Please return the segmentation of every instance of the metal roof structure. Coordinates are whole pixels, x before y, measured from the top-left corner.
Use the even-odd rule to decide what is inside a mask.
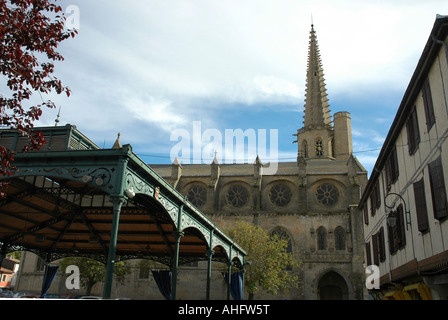
[[[64,127],[44,127],[35,129],[44,133],[47,143],[39,152],[20,153],[25,141],[19,133],[11,130],[0,130],[0,144],[16,152],[14,164],[18,170],[13,176],[1,178],[2,190],[7,196],[0,200],[0,243],[3,256],[8,252],[22,250],[34,252],[48,262],[69,256],[84,256],[107,263],[107,272],[104,297],[109,297],[114,261],[138,258],[151,259],[167,265],[176,272],[179,264],[202,260],[226,262],[239,268],[244,266],[245,251],[240,247],[184,197],[137,156],[128,144],[115,149],[101,149],[70,124]]]

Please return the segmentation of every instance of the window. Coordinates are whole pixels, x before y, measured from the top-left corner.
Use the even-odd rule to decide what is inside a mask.
[[[387,189],[390,190],[390,186],[398,179],[399,174],[399,170],[397,154],[396,146],[394,145],[390,152],[389,156],[385,164],[386,175],[386,179]]]
[[[429,133],[429,131],[435,122],[435,117],[432,98],[430,86],[429,81],[429,79],[427,79],[424,84],[422,90],[422,94],[425,112],[427,129]]]
[[[385,244],[384,229],[382,226],[377,233],[372,236],[373,250],[373,259],[374,264],[378,266],[380,262],[384,262],[386,259],[385,248]]]
[[[388,226],[389,244],[390,254],[394,254],[400,249],[404,248],[406,244],[405,225],[406,224],[404,215],[403,206],[404,205],[400,204],[395,211],[390,213],[396,215],[396,223],[394,227]]]
[[[380,206],[381,204],[381,200],[379,184],[378,180],[377,180],[374,186],[370,195],[371,208],[371,212],[372,216],[374,216],[376,211]]]
[[[372,235],[372,239],[373,255],[373,264],[379,266],[379,257],[378,240],[378,233],[376,233]]]
[[[145,260],[141,260],[139,263],[139,279],[149,279],[150,273],[150,265],[149,261]]]
[[[287,233],[283,228],[277,227],[271,234],[271,236],[277,236],[278,239],[286,241],[287,245],[285,249],[285,253],[292,253],[292,242],[290,237]],[[286,268],[286,270],[292,270],[292,266],[290,265],[289,264]]]
[[[320,185],[317,187],[315,195],[318,201],[322,204],[326,206],[332,206],[336,204],[339,198],[339,192],[337,188],[332,184],[328,183],[323,183],[325,184]]]
[[[417,219],[418,229],[421,232],[426,232],[429,228],[429,223],[428,219],[426,201],[424,183],[423,178],[413,184],[414,194],[414,198],[415,202]]]
[[[416,107],[414,106],[410,113],[410,115],[407,121],[406,125],[408,140],[409,155],[413,155],[416,151],[420,142],[420,137],[419,133],[418,120],[417,116]]]
[[[318,250],[326,250],[327,248],[327,232],[325,228],[323,227],[319,227],[317,231]]]
[[[363,207],[364,223],[367,225],[369,225],[368,210],[368,206],[367,202],[368,201],[364,202]]]
[[[229,190],[226,195],[227,202],[231,205],[235,207],[240,207],[244,206],[247,202],[248,200],[249,194],[246,188],[240,185],[233,185]]]
[[[203,205],[206,202],[207,198],[207,191],[205,187],[201,185],[193,185],[189,190],[187,194],[187,198],[189,202],[193,204],[194,206],[199,207]]]
[[[365,243],[365,247],[366,259],[367,266],[373,265],[372,264],[371,251],[371,247],[370,242],[366,242],[368,243]]]
[[[45,269],[46,264],[44,260],[42,258],[38,257],[37,260],[36,267],[36,271],[44,271]]]
[[[334,232],[335,238],[335,249],[338,250],[344,250],[346,249],[345,242],[345,232],[343,228],[339,226],[335,229],[335,234]]]
[[[440,220],[445,219],[448,215],[447,203],[443,171],[441,157],[439,156],[436,160],[430,163],[429,166],[430,182],[433,207],[434,218]]]
[[[323,154],[323,147],[322,140],[318,139],[315,144],[316,150],[316,155],[318,156],[322,156]]]
[[[278,206],[285,206],[290,202],[292,195],[290,188],[284,184],[278,184],[271,188],[270,192],[269,193],[269,197],[272,203]]]
[[[302,155],[304,158],[308,158],[308,145],[306,140],[304,140],[302,144]]]
[[[381,227],[378,233],[378,237],[377,238],[378,242],[379,256],[379,260],[380,262],[384,262],[386,259],[385,246],[385,242],[384,229],[385,228]]]
[[[402,249],[406,245],[405,226],[406,222],[405,221],[403,206],[401,203],[397,208],[397,222],[396,226],[397,232],[397,237],[396,239],[397,243],[397,247],[398,249]]]
[[[279,227],[280,228],[276,228],[271,234],[271,236],[277,236],[278,238],[278,239],[287,241],[286,253],[291,253],[292,251],[292,242],[290,237],[287,233],[286,231]]]

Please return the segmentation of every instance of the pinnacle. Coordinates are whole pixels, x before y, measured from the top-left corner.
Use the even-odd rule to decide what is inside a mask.
[[[331,122],[330,112],[329,107],[322,64],[316,33],[314,29],[314,24],[312,24],[310,34],[307,76],[305,103],[305,107],[304,126],[329,126]]]

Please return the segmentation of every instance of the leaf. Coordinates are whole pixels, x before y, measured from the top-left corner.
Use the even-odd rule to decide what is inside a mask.
[[[24,106],[25,101],[30,99],[33,92],[49,94],[53,89],[59,94],[64,92],[70,97],[70,90],[62,85],[62,81],[53,77],[54,67],[53,61],[60,61],[64,59],[56,50],[61,42],[76,35],[77,31],[64,31],[64,23],[60,15],[53,17],[53,12],[57,13],[62,11],[61,7],[54,4],[54,0],[17,0],[15,1],[0,1],[0,69],[1,73],[7,81],[7,87],[12,91],[11,98],[7,99],[2,97],[7,93],[3,92],[0,98],[0,110],[10,110],[10,112],[1,112],[1,124],[7,124],[10,128],[19,130],[23,136],[30,138],[30,142],[23,151],[37,150],[45,143],[43,136],[33,134],[33,122],[39,119],[42,114],[41,106],[53,107],[55,105],[51,101],[33,106],[28,109]],[[14,172],[11,158],[7,159],[2,153],[1,172]],[[43,55],[49,59],[41,62],[38,58]]]

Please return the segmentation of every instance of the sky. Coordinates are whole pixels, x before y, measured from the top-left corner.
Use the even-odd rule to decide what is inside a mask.
[[[235,154],[234,161],[253,163],[253,154],[260,154],[261,162],[268,162],[273,155],[280,161],[295,161],[298,153],[294,135],[303,125],[303,117],[309,35],[312,22],[316,31],[321,54],[331,112],[347,111],[351,114],[354,155],[370,173],[428,38],[437,14],[448,14],[447,0],[339,0],[144,0],[61,0],[60,4],[65,12],[69,23],[78,27],[78,36],[63,42],[58,49],[66,60],[56,63],[55,75],[72,90],[71,96],[49,95],[59,108],[46,110],[36,126],[53,126],[60,108],[60,125],[72,124],[102,148],[111,148],[119,132],[121,144],[131,144],[135,153],[148,164],[171,163],[177,151],[183,163],[211,163],[215,151],[220,162],[225,162],[223,150],[227,147],[226,132],[245,132],[256,136],[257,144],[247,139],[246,155]],[[220,141],[224,145],[222,149],[216,148]]]

